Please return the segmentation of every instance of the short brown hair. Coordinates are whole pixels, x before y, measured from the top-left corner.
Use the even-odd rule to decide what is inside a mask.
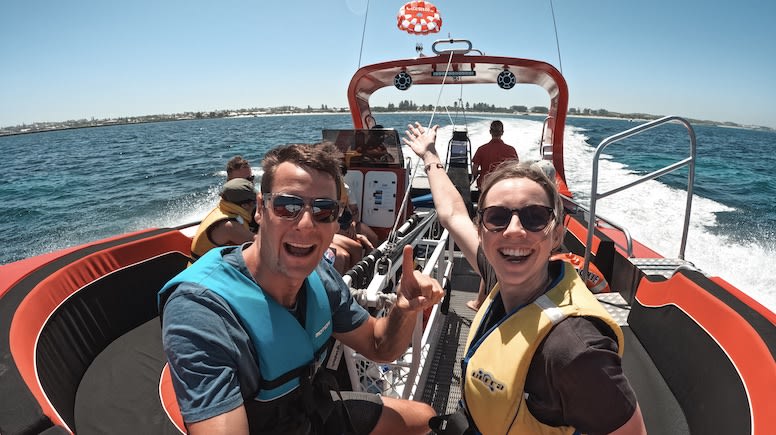
[[[500,136],[502,135],[504,131],[504,127],[503,123],[499,120],[495,120],[491,123],[490,128],[490,133],[495,136]]]
[[[235,171],[244,168],[250,168],[250,163],[240,155],[236,155],[227,162],[226,169],[227,177]]]
[[[274,176],[277,168],[281,163],[288,162],[304,167],[317,170],[329,174],[335,183],[337,192],[336,199],[340,198],[343,179],[341,169],[342,153],[332,144],[327,142],[315,144],[290,144],[277,147],[267,152],[262,162],[262,166],[264,174],[261,180],[261,193],[267,193],[271,192]]]

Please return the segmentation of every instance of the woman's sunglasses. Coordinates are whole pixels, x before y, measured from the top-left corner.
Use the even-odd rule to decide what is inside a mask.
[[[325,223],[330,223],[336,220],[340,214],[340,205],[337,201],[327,198],[317,198],[309,200],[295,195],[280,193],[264,193],[264,202],[265,206],[269,205],[275,215],[283,219],[290,220],[295,220],[299,218],[304,210],[308,205],[311,209],[313,218],[316,222]]]
[[[500,232],[505,230],[509,225],[514,214],[518,215],[521,225],[526,231],[533,232],[539,232],[545,229],[554,215],[553,208],[541,205],[530,205],[525,207],[511,209],[501,206],[493,206],[484,208],[478,211],[482,225],[489,231],[494,232]]]

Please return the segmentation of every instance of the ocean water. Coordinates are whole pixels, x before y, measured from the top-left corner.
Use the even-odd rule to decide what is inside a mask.
[[[79,129],[0,137],[0,147],[7,161],[0,178],[0,264],[118,234],[151,227],[175,226],[199,220],[216,204],[220,185],[225,181],[225,162],[237,153],[247,158],[259,175],[261,158],[268,149],[283,143],[319,141],[324,128],[351,128],[349,114],[256,117],[182,121]],[[776,211],[772,205],[776,192],[776,180],[771,173],[776,164],[776,133],[709,126],[694,126],[698,141],[695,194],[685,258],[709,274],[722,277],[776,312],[776,276],[774,272]],[[678,256],[686,191],[686,169],[599,200],[597,213],[629,229],[633,236],[667,257]],[[668,125],[608,147],[600,168],[599,187],[607,191],[622,182],[653,171],[686,155],[689,140],[684,126]],[[576,197],[586,204],[589,198],[594,147],[605,138],[639,124],[623,120],[571,118],[567,121],[565,160],[567,180]],[[521,159],[539,159],[538,142],[542,128],[541,117],[497,116],[505,122],[504,140],[516,148]],[[379,114],[377,122],[403,132],[409,122],[434,123],[441,126],[437,145],[442,156],[453,131],[450,118],[437,115],[432,121],[429,114]],[[467,115],[466,126],[474,148],[489,140],[488,126],[493,117]],[[405,148],[405,158],[415,156]]]

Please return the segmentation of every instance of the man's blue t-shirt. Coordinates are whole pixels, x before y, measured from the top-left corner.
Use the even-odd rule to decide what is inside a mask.
[[[200,421],[231,411],[256,395],[259,383],[258,359],[249,337],[226,301],[203,286],[184,282],[176,289],[165,303],[162,330],[164,347],[170,367],[173,383],[184,420],[188,423]],[[332,312],[332,326],[335,333],[352,331],[368,319],[369,313],[355,301],[339,275],[328,262],[322,260],[316,269],[324,285]],[[251,276],[244,262],[240,247],[225,251],[223,260],[247,276]]]

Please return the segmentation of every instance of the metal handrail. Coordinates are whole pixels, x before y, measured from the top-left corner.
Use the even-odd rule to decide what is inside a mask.
[[[470,40],[464,39],[456,39],[451,38],[447,39],[436,40],[432,45],[432,50],[435,54],[440,55],[452,53],[455,54],[467,54],[471,52],[475,52],[480,55],[484,54],[479,50],[474,48]],[[437,45],[446,44],[452,45],[457,43],[462,43],[467,45],[467,47],[458,49],[450,48],[452,49],[437,49]]]
[[[540,138],[538,142],[540,155],[541,159],[546,160],[552,160],[553,150],[553,144],[545,144],[544,139],[546,128],[549,120],[553,118],[552,116],[547,116],[543,122],[542,130]]]
[[[672,172],[684,166],[688,166],[688,179],[687,196],[682,236],[679,252],[679,258],[684,260],[692,203],[692,198],[695,174],[696,148],[696,138],[694,130],[688,121],[678,116],[667,116],[662,118],[649,122],[604,139],[597,147],[594,155],[592,173],[588,229],[583,271],[587,272],[591,255],[592,244],[596,220],[595,210],[598,199],[601,199],[634,186]],[[600,157],[606,147],[611,144],[672,121],[682,124],[687,128],[690,139],[690,155],[686,158],[651,173],[642,176],[632,182],[602,193],[598,193],[598,168]],[[629,258],[633,253],[629,252]]]

